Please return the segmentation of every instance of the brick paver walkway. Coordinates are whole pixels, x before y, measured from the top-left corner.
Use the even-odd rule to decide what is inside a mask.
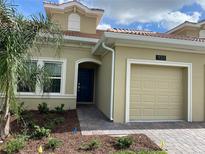
[[[162,140],[165,144],[164,149],[169,151],[167,153],[174,154],[205,154],[205,123],[193,123],[181,122],[159,123],[139,123],[119,124],[113,123],[108,121],[95,107],[91,106],[79,106],[78,109],[78,115],[80,123],[81,131],[83,135],[115,135],[134,134],[141,133],[145,134],[152,139],[155,143],[159,145]]]

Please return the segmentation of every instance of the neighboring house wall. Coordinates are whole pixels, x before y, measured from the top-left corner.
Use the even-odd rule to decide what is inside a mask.
[[[192,82],[193,80],[192,89],[192,117],[193,121],[204,121],[204,113],[205,108],[204,103],[205,98],[204,89],[204,79],[205,63],[204,58],[205,60],[205,55],[203,54],[197,54],[180,52],[168,51],[144,48],[126,47],[122,47],[118,46],[115,48],[116,50],[115,75],[114,100],[114,121],[117,122],[123,122],[125,121],[125,117],[126,83],[126,73],[127,59],[138,59],[151,60],[155,60],[156,53],[157,54],[166,55],[167,57],[167,61],[179,62],[192,63]]]
[[[199,37],[199,31],[196,27],[195,29],[191,28],[184,28],[184,29],[171,33],[173,34],[182,36],[195,37]]]
[[[61,95],[54,95],[48,96],[44,95],[43,97],[39,96],[36,98],[37,96],[33,95],[27,96],[29,95],[21,96],[21,97],[20,101],[25,103],[25,107],[26,105],[28,109],[37,109],[38,104],[44,102],[48,103],[48,104],[52,109],[56,106],[61,104],[65,104],[65,109],[75,109],[76,107],[76,92],[74,87],[75,81],[75,75],[76,67],[76,63],[78,60],[86,58],[86,59],[90,58],[95,60],[99,60],[100,58],[91,54],[91,46],[84,46],[74,47],[66,46],[67,44],[64,46],[62,46],[61,50],[57,53],[52,45],[44,47],[42,47],[40,52],[35,52],[34,56],[32,57],[51,59],[55,58],[56,60],[61,59],[61,58],[66,59],[67,63],[66,64],[66,72],[65,89],[65,93]]]
[[[97,86],[97,99],[96,104],[97,106],[103,113],[108,119],[110,116],[110,106],[111,88],[111,76],[112,56],[111,52],[108,52],[107,54],[102,57],[102,65],[99,67],[97,75],[98,79],[96,80],[98,81]]]
[[[81,14],[79,13],[76,14],[80,15],[80,32],[84,33],[95,34],[96,34],[96,28],[97,18],[93,17],[89,17]],[[59,25],[62,30],[67,31],[68,29],[68,16],[73,12],[68,12],[70,13],[54,13],[51,15],[51,19],[56,23]]]

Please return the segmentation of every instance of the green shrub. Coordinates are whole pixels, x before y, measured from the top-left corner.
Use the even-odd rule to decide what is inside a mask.
[[[49,111],[49,109],[47,103],[43,102],[43,103],[38,105],[38,111],[43,114],[47,114]]]
[[[63,142],[55,138],[50,138],[48,141],[47,145],[46,143],[46,148],[49,149],[55,150],[57,148],[61,146]]]
[[[58,113],[63,113],[65,111],[64,108],[64,104],[60,104],[62,105],[60,106],[55,107],[55,112]]]
[[[32,121],[28,121],[30,122],[27,122],[27,127],[33,129],[35,125],[36,124]]]
[[[65,118],[63,117],[57,117],[57,118],[50,120],[49,119],[45,126],[45,128],[51,129],[51,131],[54,127],[55,129],[55,126],[62,124],[65,120]]]
[[[54,119],[53,118],[53,122],[57,125],[64,123],[65,119],[64,117],[59,117]]]
[[[130,137],[122,137],[118,138],[115,144],[117,148],[121,149],[125,149],[130,147],[133,143],[133,139]]]
[[[52,121],[47,122],[44,126],[47,130],[48,129],[53,130],[56,126],[54,122]]]
[[[13,116],[14,114],[19,121],[22,117],[23,112],[24,114],[25,109],[24,102],[19,103],[14,101],[14,102],[11,103],[10,112]]]
[[[42,139],[44,137],[49,137],[50,135],[51,130],[50,129],[46,129],[46,128],[35,125],[34,128],[34,130],[31,136],[33,138],[38,139]]]
[[[21,149],[24,148],[24,147],[26,143],[27,138],[28,140],[28,136],[24,135],[18,135],[20,136],[15,136],[17,137],[7,142],[5,146],[4,151],[8,154],[12,154],[17,152]]]
[[[79,149],[82,150],[88,151],[89,150],[93,150],[99,148],[100,144],[101,143],[97,140],[91,140],[89,143],[81,145]]]

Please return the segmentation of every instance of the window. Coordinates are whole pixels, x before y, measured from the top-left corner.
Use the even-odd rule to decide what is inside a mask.
[[[44,66],[49,75],[49,80],[50,80],[48,85],[44,85],[43,90],[44,93],[60,93],[61,86],[62,74],[61,76],[62,72],[61,74],[62,69],[62,65],[61,63],[45,62],[44,61]]]
[[[64,82],[65,76],[64,78],[65,73],[66,61],[62,60],[38,59],[28,63],[28,69],[26,72],[26,76],[24,75],[22,73],[18,79],[17,87],[17,91],[21,94],[41,95],[43,95],[43,93],[54,94],[64,94],[64,88],[65,90]],[[41,81],[37,82],[37,79],[41,79]],[[21,78],[21,76],[25,76],[25,77]]]
[[[80,16],[79,15],[75,13],[71,13],[68,17],[68,30],[75,31],[80,31]]]
[[[25,74],[21,75],[18,79],[17,90],[17,92],[27,92],[25,93],[35,92],[36,84],[36,75],[35,75],[37,67],[37,62],[35,61],[31,61],[33,62],[27,62],[26,65],[27,63],[26,72],[26,76]],[[24,78],[21,77],[24,76]]]

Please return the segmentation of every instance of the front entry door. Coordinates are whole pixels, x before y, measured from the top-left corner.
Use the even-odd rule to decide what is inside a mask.
[[[77,102],[87,103],[92,102],[93,102],[93,97],[94,81],[94,70],[92,69],[84,69],[80,68],[78,72],[78,77],[77,94]]]

